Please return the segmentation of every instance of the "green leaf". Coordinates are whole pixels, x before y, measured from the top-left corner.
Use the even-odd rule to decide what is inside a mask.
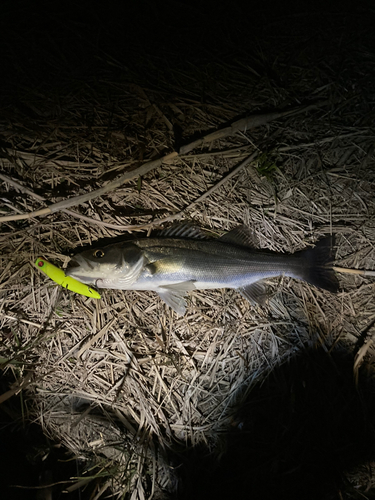
[[[258,159],[258,163],[257,170],[259,174],[265,177],[270,181],[274,180],[274,175],[278,168],[274,160],[272,153],[268,154],[267,153],[263,153]]]
[[[60,317],[64,316],[63,315],[63,312],[60,308],[56,307],[55,310],[56,315]]]

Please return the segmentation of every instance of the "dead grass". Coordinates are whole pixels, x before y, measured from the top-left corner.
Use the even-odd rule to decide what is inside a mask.
[[[335,296],[284,277],[270,282],[274,295],[268,310],[251,307],[238,293],[220,290],[190,293],[187,315],[180,319],[152,292],[104,291],[99,302],[61,290],[32,266],[40,255],[60,266],[66,266],[71,250],[122,234],[124,226],[160,226],[158,220],[183,215],[216,236],[242,222],[253,228],[261,247],[285,253],[301,249],[328,233],[336,234],[336,266],[374,270],[375,198],[374,135],[362,90],[347,90],[342,81],[333,80],[318,64],[305,71],[309,56],[296,54],[292,67],[275,61],[275,70],[297,84],[281,88],[268,76],[259,77],[240,54],[236,60],[224,59],[202,68],[193,64],[164,66],[156,87],[137,74],[117,78],[108,71],[88,81],[62,81],[59,89],[46,87],[42,93],[26,88],[19,96],[19,108],[2,116],[1,173],[32,191],[22,194],[12,183],[2,180],[0,217],[45,209],[43,198],[50,204],[99,189],[117,176],[174,151],[174,127],[181,127],[183,143],[238,118],[243,112],[252,113],[326,99],[328,105],[300,115],[283,118],[251,130],[243,130],[182,155],[139,178],[134,178],[114,191],[72,207],[77,216],[61,212],[24,221],[4,221],[0,238],[0,318],[2,337],[0,358],[5,370],[12,370],[17,385],[30,376],[25,394],[26,416],[40,423],[47,434],[59,440],[80,458],[106,457],[109,481],[119,499],[127,489],[132,499],[143,498],[156,489],[169,489],[169,471],[160,452],[174,440],[215,445],[217,433],[225,429],[242,397],[242,387],[252,385],[307,344],[329,346],[339,342],[354,347],[366,326],[375,319],[373,278],[340,274],[341,292]],[[265,154],[278,167],[265,177],[254,159],[201,201],[197,200],[253,153]],[[203,102],[200,87],[202,79],[207,87]],[[151,72],[154,59],[143,60]]]

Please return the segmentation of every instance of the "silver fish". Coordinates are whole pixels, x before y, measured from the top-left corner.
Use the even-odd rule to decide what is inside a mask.
[[[154,290],[171,307],[181,316],[186,312],[186,292],[197,289],[234,288],[244,297],[252,303],[264,304],[267,296],[262,279],[283,275],[300,279],[321,288],[334,292],[338,291],[338,281],[333,269],[327,265],[331,260],[332,237],[320,240],[314,247],[288,255],[255,248],[253,233],[245,226],[240,226],[216,239],[207,239],[199,229],[183,224],[162,232],[158,238],[140,238],[82,252],[74,257],[65,274],[87,284],[102,288],[129,290]]]

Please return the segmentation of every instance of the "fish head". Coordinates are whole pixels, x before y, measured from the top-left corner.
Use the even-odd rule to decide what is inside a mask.
[[[70,261],[65,274],[85,284],[90,284],[95,285],[100,288],[123,288],[128,284],[134,283],[142,270],[144,258],[141,250],[135,243],[122,243],[85,251],[77,255]]]

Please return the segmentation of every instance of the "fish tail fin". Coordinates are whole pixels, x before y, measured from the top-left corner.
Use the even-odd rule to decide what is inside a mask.
[[[300,278],[313,285],[332,292],[337,292],[339,288],[339,283],[334,270],[329,264],[334,260],[333,257],[332,250],[334,243],[334,236],[330,236],[320,240],[313,248],[309,248],[300,252],[298,256],[302,259],[304,264],[301,273]]]

